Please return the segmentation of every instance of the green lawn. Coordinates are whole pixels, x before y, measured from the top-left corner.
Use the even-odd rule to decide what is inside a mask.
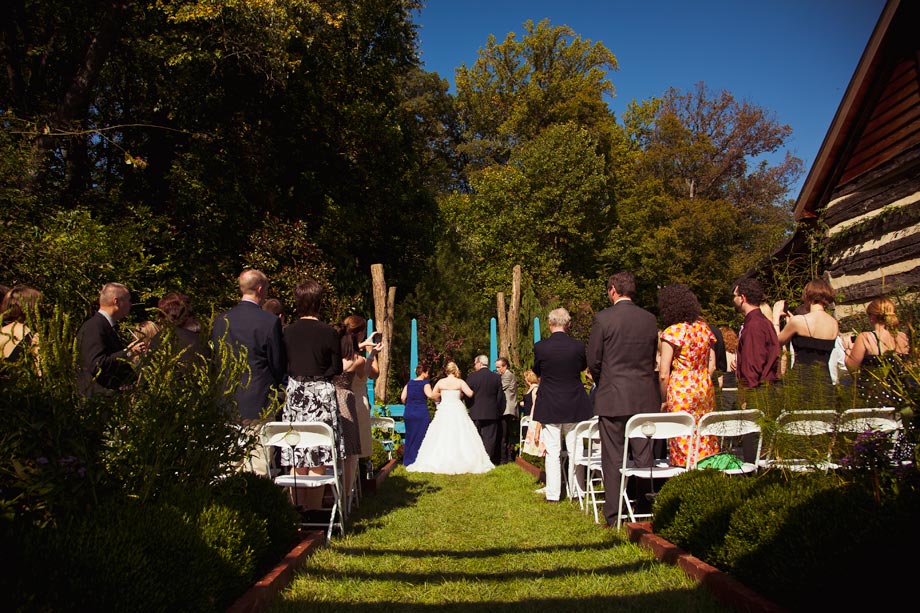
[[[401,467],[392,472],[377,495],[366,497],[352,516],[348,537],[334,537],[330,547],[318,551],[276,603],[272,611],[399,611],[429,609],[500,611],[550,610],[555,611],[726,611],[705,589],[685,576],[678,568],[655,561],[651,554],[627,541],[624,532],[603,529],[573,503],[546,504],[533,490],[538,486],[534,478],[513,464],[499,467],[485,475],[448,476],[409,474]]]

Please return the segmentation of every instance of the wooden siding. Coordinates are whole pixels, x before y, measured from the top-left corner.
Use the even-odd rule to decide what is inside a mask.
[[[920,70],[915,51],[896,63],[880,96],[848,159],[839,183],[848,183],[860,175],[892,159],[905,149],[920,143]]]

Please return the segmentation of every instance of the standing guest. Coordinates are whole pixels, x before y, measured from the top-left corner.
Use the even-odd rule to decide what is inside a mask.
[[[176,347],[181,353],[179,358],[182,362],[190,363],[197,355],[210,360],[211,353],[210,349],[200,336],[201,328],[200,322],[195,318],[191,301],[187,295],[177,292],[170,292],[160,298],[157,305],[162,325],[175,333]],[[156,335],[151,343],[151,348],[156,348],[162,341],[163,335]]]
[[[697,422],[704,415],[715,410],[715,394],[711,376],[715,369],[716,357],[715,346],[716,340],[711,328],[701,317],[701,309],[697,298],[685,284],[673,284],[660,289],[658,295],[658,311],[665,329],[661,335],[661,360],[659,378],[663,412],[684,411],[693,415]],[[669,456],[671,466],[686,466],[693,452],[691,448],[692,437],[674,437],[669,440]],[[700,458],[720,452],[717,437],[708,436],[696,442]]]
[[[284,326],[284,308],[282,302],[275,298],[267,298],[262,305],[262,309],[277,316],[281,321]]]
[[[130,362],[143,346],[136,341],[127,346],[116,330],[117,324],[129,314],[132,305],[129,290],[121,283],[107,283],[99,293],[99,309],[94,315],[84,322],[77,334],[77,345],[80,359],[77,383],[80,394],[87,397],[97,394],[111,394],[115,390],[130,384],[136,376]]]
[[[636,290],[636,283],[633,274],[625,271],[612,275],[607,282],[607,294],[612,305],[594,315],[587,351],[588,368],[597,387],[594,392],[594,413],[598,415],[601,441],[603,481],[606,494],[605,515],[607,525],[615,526],[621,511],[618,505],[626,423],[633,414],[659,411],[661,402],[655,372],[655,365],[658,336],[655,316],[633,303]],[[652,447],[648,441],[633,438],[629,446],[637,466],[650,466],[653,460]]]
[[[502,384],[502,389],[506,399],[505,409],[502,417],[501,452],[501,463],[512,462],[514,443],[510,440],[516,429],[517,414],[517,382],[514,373],[510,370],[508,359],[501,357],[495,361],[496,369],[501,378]]]
[[[856,338],[851,349],[845,358],[846,367],[852,372],[856,373],[856,385],[859,396],[869,406],[898,405],[903,401],[878,381],[889,373],[881,368],[885,361],[889,361],[889,370],[898,366],[897,362],[889,360],[893,356],[906,358],[910,350],[908,337],[905,333],[897,330],[899,323],[893,302],[886,298],[877,298],[867,305],[866,310],[872,330],[860,333]],[[872,374],[860,370],[875,370]]]
[[[142,356],[150,347],[152,342],[159,334],[161,330],[160,326],[155,322],[151,320],[145,320],[135,325],[131,332],[132,336],[137,343],[137,350],[132,358],[132,362],[136,367],[139,363]]]
[[[733,306],[745,316],[738,334],[737,352],[735,363],[735,373],[738,385],[738,400],[741,408],[758,408],[766,414],[774,414],[778,412],[764,410],[775,395],[774,390],[779,377],[780,350],[776,332],[772,324],[758,307],[763,299],[763,288],[757,280],[752,278],[745,278],[738,281],[733,288]],[[760,459],[756,457],[757,434],[742,436],[744,462],[755,463]]]
[[[721,408],[724,410],[730,410],[735,408],[737,393],[737,379],[735,374],[736,356],[738,340],[737,333],[731,328],[726,326],[720,328],[724,340],[725,360],[728,368],[722,373],[718,380],[721,396]]]
[[[332,379],[343,372],[343,363],[340,337],[334,328],[319,319],[323,295],[323,288],[316,280],[308,279],[294,288],[295,312],[298,318],[284,329],[284,344],[286,349],[288,381],[286,399],[281,420],[319,422],[329,425],[334,432],[338,457],[345,458],[345,450],[336,392]],[[324,475],[327,465],[332,465],[332,449],[319,447],[307,450],[282,448],[281,465],[290,467],[298,474]],[[301,499],[305,509],[321,509],[323,488],[307,488]],[[260,310],[265,316],[270,318],[280,327],[278,317]],[[295,492],[295,504],[299,503]]]
[[[531,369],[527,369],[524,373],[525,384],[529,385],[520,402],[520,415],[528,417],[532,419],[533,404],[536,397],[539,384],[539,378]],[[525,433],[522,429],[519,433],[519,443],[522,444]],[[519,449],[519,455],[523,450]]]
[[[475,358],[474,365],[474,372],[469,375],[466,382],[474,393],[467,401],[470,416],[481,438],[484,447],[493,465],[498,465],[501,461],[501,423],[506,404],[506,400],[502,387],[501,376],[488,369],[489,359],[484,355],[480,355]]]
[[[593,411],[580,376],[587,367],[586,351],[584,342],[572,338],[565,332],[572,319],[566,309],[558,308],[549,312],[547,320],[551,336],[534,344],[534,356],[533,373],[540,378],[538,399],[533,406],[533,419],[542,425],[541,436],[546,449],[545,462],[546,479],[545,496],[548,502],[558,502],[561,496],[561,455],[563,442],[571,457],[575,448],[574,428],[577,423],[592,418]]]
[[[372,456],[371,410],[368,392],[368,380],[376,380],[380,372],[377,356],[383,347],[381,340],[382,336],[380,332],[375,332],[371,338],[367,339],[367,322],[365,318],[359,315],[350,315],[343,321],[355,345],[356,352],[367,352],[364,356],[359,355],[354,377],[352,383],[356,401],[358,425],[360,440],[360,458],[366,458]]]
[[[432,397],[432,388],[429,381],[429,367],[424,362],[419,362],[415,369],[416,377],[405,385],[401,392],[401,401],[405,405],[404,418],[406,433],[406,440],[403,457],[403,465],[408,466],[414,463],[419,449],[427,431],[430,421],[430,415],[428,405],[428,399]]]
[[[344,457],[343,472],[344,478],[343,489],[347,494],[353,491],[358,472],[358,461],[361,448],[357,402],[353,387],[353,381],[358,370],[363,370],[365,361],[364,357],[360,355],[357,341],[345,323],[341,323],[334,326],[340,337],[340,347],[342,358],[342,372],[331,379],[335,387],[344,448]]]
[[[245,347],[249,369],[236,393],[240,416],[244,425],[260,420],[263,411],[270,406],[273,400],[281,395],[281,384],[284,376],[286,360],[281,324],[277,317],[260,309],[269,291],[269,280],[260,270],[246,269],[239,275],[241,300],[235,307],[219,315],[214,322],[212,338],[215,347],[224,338],[237,351]]]
[[[825,311],[835,300],[834,290],[824,279],[813,279],[806,284],[803,290],[802,314],[792,315],[786,310],[784,301],[779,301],[773,313],[774,328],[778,333],[778,341],[781,346],[791,343],[794,354],[792,365],[787,374],[806,388],[813,408],[834,408],[834,395],[830,359],[836,345],[839,329],[837,320]],[[780,331],[780,322],[786,319],[786,324]]]
[[[17,285],[5,292],[0,303],[0,316],[2,316],[2,329],[0,329],[0,354],[5,361],[17,361],[27,353],[35,354],[38,347],[38,340],[27,325],[27,319],[35,315],[42,294],[36,289],[22,285]]]

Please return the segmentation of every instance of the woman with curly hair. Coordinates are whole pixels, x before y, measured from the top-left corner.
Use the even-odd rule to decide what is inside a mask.
[[[715,394],[711,376],[715,369],[715,336],[710,327],[701,317],[701,307],[695,295],[685,284],[674,284],[662,288],[658,294],[658,305],[659,315],[665,328],[661,335],[661,357],[659,371],[659,379],[663,411],[685,411],[692,414],[697,420],[705,414],[715,410]],[[691,437],[676,437],[669,440],[670,463],[675,466],[687,466],[691,451]],[[698,442],[699,458],[705,457],[719,452],[717,437],[705,437]]]
[[[38,339],[27,326],[27,319],[35,314],[42,295],[39,290],[23,285],[18,285],[9,289],[2,298],[0,305],[0,322],[3,326],[0,330],[0,353],[1,359],[13,362],[17,361],[29,351],[35,355],[38,347]]]

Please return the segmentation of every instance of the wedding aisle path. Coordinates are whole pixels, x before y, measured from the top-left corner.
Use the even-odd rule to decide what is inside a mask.
[[[315,553],[293,583],[276,601],[272,611],[419,611],[423,610],[486,611],[726,611],[704,588],[685,576],[679,568],[657,562],[650,553],[626,541],[625,535],[599,527],[573,503],[546,504],[533,490],[538,486],[533,477],[512,463],[482,475],[445,476],[408,473],[400,466],[388,478],[376,495],[367,497],[353,514],[350,533]]]

